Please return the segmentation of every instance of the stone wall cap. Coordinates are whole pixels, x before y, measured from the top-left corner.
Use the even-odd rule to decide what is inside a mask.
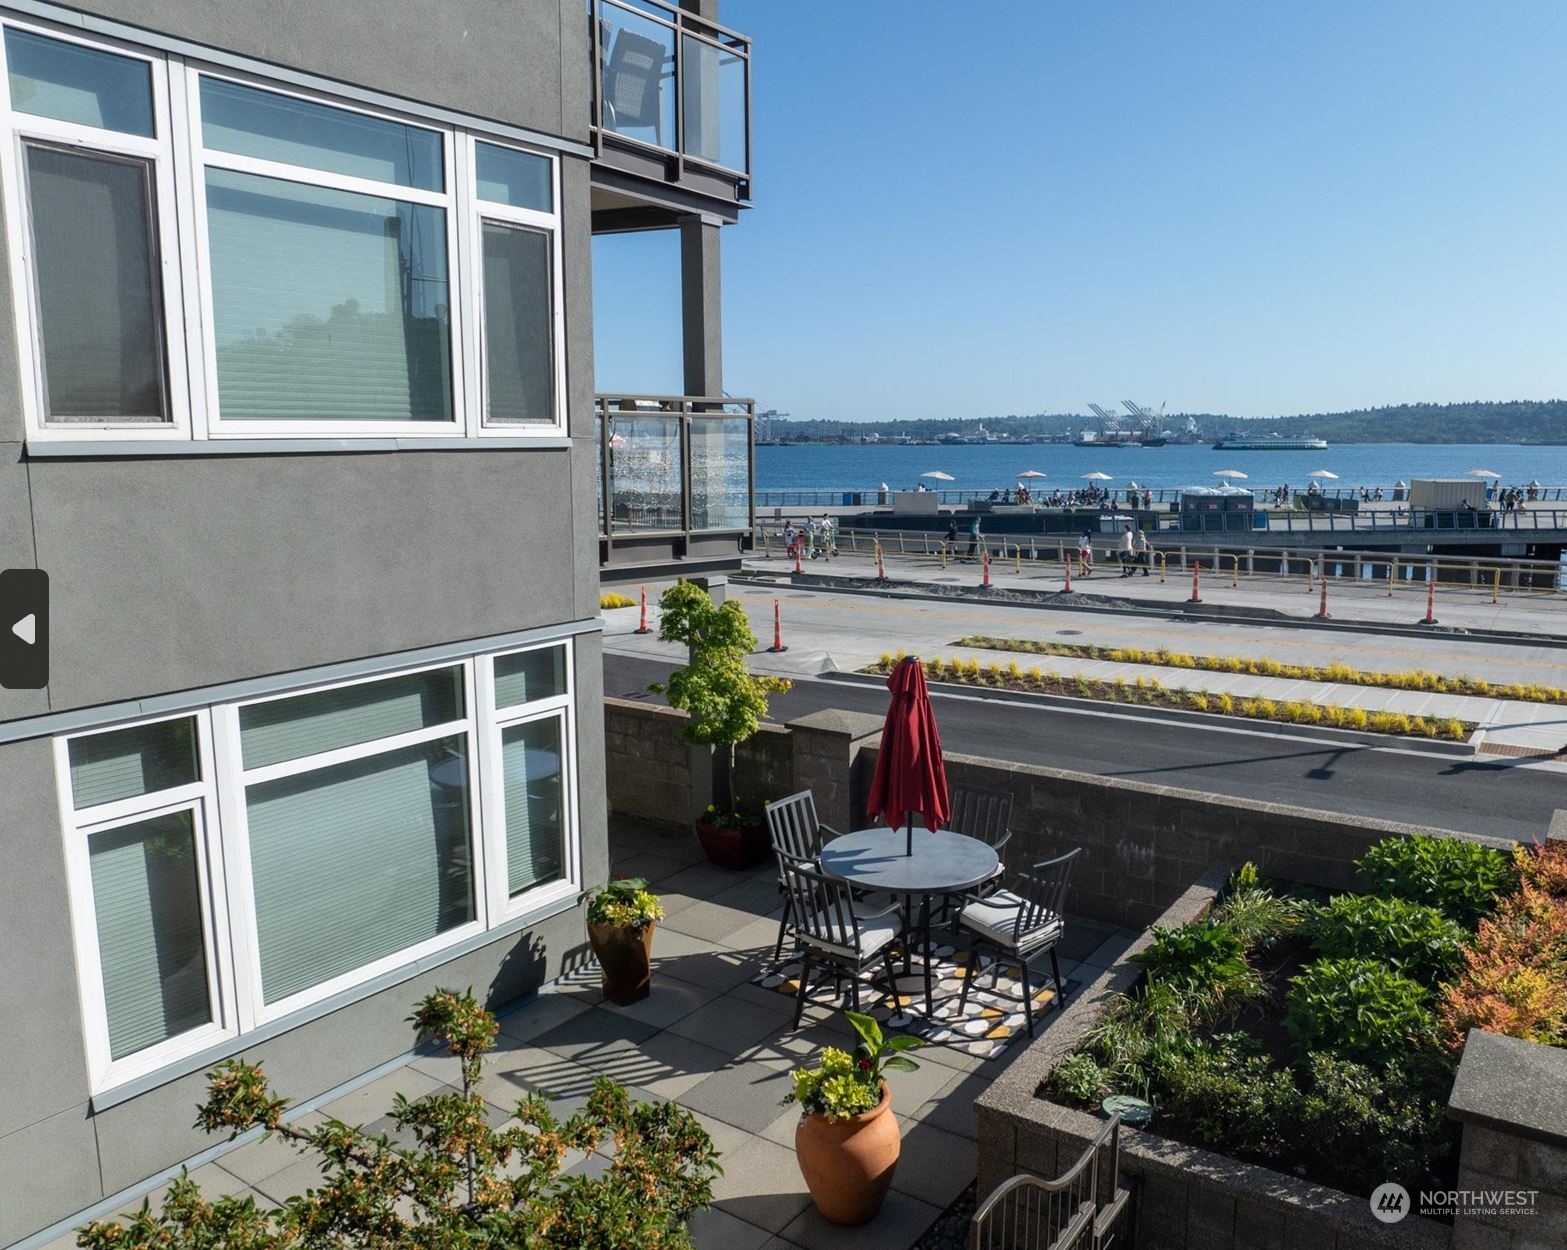
[[[787,722],[788,727],[840,734],[853,738],[859,738],[879,733],[883,727],[884,719],[870,714],[837,709],[823,709]]]
[[[1506,1134],[1555,1143],[1567,1142],[1567,1050],[1547,1045],[1472,1029],[1468,1035],[1448,1106],[1450,1116],[1465,1122],[1474,1122]]]

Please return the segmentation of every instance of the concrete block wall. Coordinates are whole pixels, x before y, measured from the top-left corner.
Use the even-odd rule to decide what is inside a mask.
[[[606,791],[610,811],[656,821],[684,824],[694,802],[691,748],[680,736],[687,719],[684,713],[663,706],[613,698],[604,699],[605,719]]]
[[[1449,1104],[1449,1114],[1464,1124],[1457,1189],[1487,1196],[1462,1203],[1454,1225],[1454,1250],[1533,1250],[1567,1245],[1567,1050],[1474,1030],[1469,1033]]]
[[[1014,798],[1008,859],[1015,867],[1049,858],[1081,845],[1085,851],[1074,871],[1067,906],[1070,911],[1125,927],[1140,928],[1151,923],[1214,863],[1256,862],[1264,874],[1338,891],[1354,886],[1354,862],[1384,837],[1439,831],[1392,822],[1340,816],[1282,804],[1269,804],[1126,780],[948,754],[948,782],[1010,791]],[[1503,847],[1502,840],[1472,839]]]

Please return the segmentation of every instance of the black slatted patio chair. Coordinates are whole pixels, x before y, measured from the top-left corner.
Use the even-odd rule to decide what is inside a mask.
[[[889,999],[896,1003],[897,989],[891,954],[899,932],[896,905],[889,905],[881,914],[859,915],[849,884],[820,872],[809,861],[779,852],[779,861],[784,887],[795,918],[795,936],[802,955],[794,1023],[798,1028],[808,994],[813,967],[832,971],[835,987],[844,975],[848,977],[850,1008],[859,1010],[859,974],[880,959],[886,974]]]
[[[816,867],[824,843],[841,835],[840,831],[821,822],[817,815],[812,791],[806,790],[767,804],[764,809],[772,844],[781,865],[785,855],[803,860]],[[784,943],[795,914],[780,868],[778,885],[785,898],[774,955],[775,962],[781,959]],[[884,914],[887,900],[883,897],[857,898],[855,904],[856,911],[861,917]]]
[[[964,980],[958,1010],[961,1017],[971,985],[977,978],[978,953],[991,947],[996,953],[993,987],[998,984],[1002,964],[1015,964],[1019,969],[1027,1031],[1032,1037],[1034,1025],[1029,960],[1048,950],[1050,957],[1058,1009],[1064,1009],[1064,994],[1055,947],[1064,931],[1063,900],[1073,866],[1082,849],[1076,848],[1062,856],[1035,864],[1027,871],[1018,873],[1012,886],[984,895],[971,896],[957,917],[958,928],[973,937],[975,958]]]

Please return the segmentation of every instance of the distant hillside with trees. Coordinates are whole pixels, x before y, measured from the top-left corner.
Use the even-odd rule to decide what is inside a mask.
[[[1311,413],[1280,417],[1245,417],[1208,413],[1166,413],[1162,425],[1179,435],[1194,418],[1204,439],[1246,434],[1311,434],[1335,443],[1534,443],[1567,444],[1567,398],[1542,401],[1476,401],[1446,404],[1415,403],[1332,413]],[[1028,415],[1008,414],[981,418],[868,421],[772,419],[770,437],[785,442],[857,441],[868,436],[934,439],[952,433],[974,435],[982,424],[987,431],[1010,438],[1049,436],[1100,426],[1096,417],[1075,413],[1044,413]]]

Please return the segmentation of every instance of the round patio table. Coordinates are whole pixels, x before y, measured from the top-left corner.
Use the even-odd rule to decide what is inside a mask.
[[[979,839],[944,830],[913,829],[911,851],[907,832],[881,827],[849,832],[825,844],[819,859],[824,871],[856,887],[903,896],[905,900],[904,933],[910,933],[910,910],[915,897],[921,901],[919,932],[923,955],[926,1015],[932,1014],[932,965],[930,935],[931,899],[936,896],[959,893],[983,883],[996,873],[1000,860],[994,848]],[[904,941],[904,970],[910,972],[910,942]]]

